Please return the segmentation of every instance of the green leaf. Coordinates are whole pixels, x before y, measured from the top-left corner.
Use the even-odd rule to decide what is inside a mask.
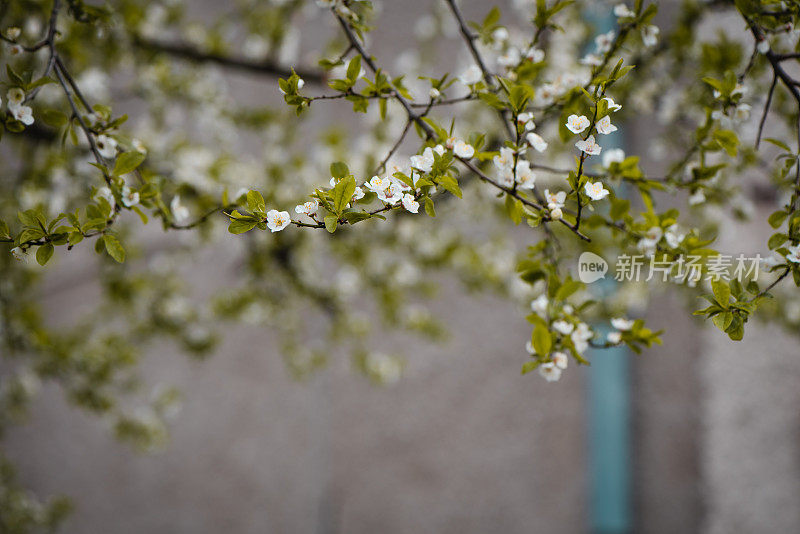
[[[769,224],[775,229],[779,228],[784,222],[788,215],[786,211],[780,210],[771,214],[768,219]]]
[[[435,217],[436,215],[434,206],[434,202],[430,198],[426,198],[424,204],[424,208],[427,215],[431,217]]]
[[[457,181],[454,177],[447,175],[443,175],[438,178],[437,182],[446,190],[459,198],[462,198],[462,193]]]
[[[330,172],[332,177],[338,181],[342,179],[346,176],[350,174],[348,166],[342,162],[338,161],[334,162],[330,165]]]
[[[730,157],[735,157],[737,154],[739,141],[737,135],[732,130],[718,130],[713,133],[713,138]]]
[[[56,110],[50,109],[46,109],[39,113],[44,122],[49,125],[55,127],[60,127],[64,125],[68,122],[68,118],[63,112]]]
[[[329,215],[324,218],[324,222],[326,230],[330,233],[335,233],[338,223],[338,217],[335,215]]]
[[[130,152],[125,152],[119,155],[114,166],[112,173],[115,176],[120,176],[133,171],[145,160],[145,154],[137,151],[128,151]]]
[[[125,261],[126,253],[124,248],[120,241],[117,238],[117,237],[111,234],[106,234],[104,239],[105,245],[106,250],[111,257],[119,263],[123,263]]]
[[[522,217],[523,210],[522,203],[517,199],[513,197],[509,194],[506,194],[505,205],[506,211],[509,217],[514,223],[516,225],[520,224]]]
[[[9,228],[7,224],[4,221],[0,220],[0,239],[9,239],[11,238]]]
[[[776,233],[771,236],[768,241],[768,246],[771,251],[779,247],[788,240],[788,235],[781,233]]]
[[[543,357],[548,355],[552,346],[552,336],[547,327],[542,324],[537,324],[532,333],[532,343],[537,354]]]
[[[228,227],[228,231],[233,234],[241,234],[249,231],[253,229],[256,225],[258,221],[251,219],[233,219]]]
[[[357,80],[358,75],[361,69],[361,56],[357,54],[351,60],[348,66],[346,76],[349,81],[354,84]]]
[[[54,252],[54,246],[50,243],[46,243],[46,244],[39,246],[36,255],[36,259],[39,264],[43,266],[49,261],[52,256]]]
[[[528,361],[524,363],[522,367],[521,374],[524,375],[536,369],[540,364],[541,363],[537,360],[531,360],[533,361]]]
[[[714,294],[716,300],[722,307],[726,309],[728,308],[731,294],[731,291],[728,283],[721,279],[719,280],[715,280],[711,282],[712,290]]]
[[[337,215],[341,215],[347,205],[352,199],[356,186],[354,177],[351,175],[341,179],[331,192],[333,199],[333,204],[334,210]]]
[[[266,207],[264,199],[261,193],[252,189],[251,191],[248,191],[246,198],[249,211],[256,213],[263,213],[266,211]]]

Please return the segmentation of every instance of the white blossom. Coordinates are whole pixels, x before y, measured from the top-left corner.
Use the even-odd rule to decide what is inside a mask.
[[[534,132],[529,132],[526,137],[527,142],[538,152],[543,152],[548,148],[548,143],[539,135]]]
[[[533,114],[528,112],[523,112],[525,113],[520,113],[517,117],[517,123],[524,125],[526,130],[535,130],[535,124],[533,121]]]
[[[593,66],[598,66],[602,65],[603,61],[603,57],[601,55],[593,53],[588,53],[579,60],[582,65]]]
[[[606,150],[603,154],[602,164],[604,168],[609,168],[612,163],[622,163],[625,159],[625,154],[623,150],[618,148],[614,148]]]
[[[371,178],[364,186],[369,190],[376,193],[385,189],[392,183],[388,178],[382,177],[376,175]]]
[[[464,85],[473,85],[479,83],[483,78],[483,74],[481,70],[478,66],[473,64],[464,71],[458,78]]]
[[[471,145],[460,139],[459,139],[454,143],[453,150],[455,156],[465,159],[469,159],[473,157],[475,152],[474,148]]]
[[[556,219],[560,219],[562,216],[561,208],[563,208],[566,198],[566,191],[560,191],[553,193],[546,189],[544,194],[548,209],[552,218]]]
[[[622,3],[615,6],[613,12],[616,17],[621,18],[630,18],[635,17],[635,12],[629,9],[627,5]]]
[[[418,213],[420,205],[411,194],[406,193],[402,198],[402,203],[404,208],[408,211],[412,213]]]
[[[411,156],[410,160],[411,162],[411,166],[425,173],[431,172],[434,161],[433,151],[430,147],[426,147],[422,155]]]
[[[533,189],[535,186],[536,174],[531,170],[529,161],[521,159],[517,161],[515,179],[519,189]]]
[[[12,40],[15,40],[19,37],[21,33],[21,29],[18,27],[9,27],[6,31],[6,37],[7,37]]]
[[[634,324],[634,321],[623,317],[611,318],[611,325],[616,329],[620,331],[630,331]]]
[[[757,51],[761,54],[767,54],[767,53],[770,49],[770,44],[767,38],[760,38],[757,44]]]
[[[550,361],[539,366],[539,374],[548,382],[553,382],[558,381],[563,371]]]
[[[600,181],[592,183],[593,182],[587,182],[584,187],[587,196],[593,200],[601,200],[606,197],[610,192],[606,189]]]
[[[607,107],[610,111],[615,112],[621,109],[622,109],[622,105],[620,105],[614,102],[614,100],[610,97],[606,97],[602,98],[607,102]]]
[[[115,206],[116,202],[113,194],[111,190],[108,186],[102,186],[96,191],[95,196],[96,199],[104,199],[110,204],[112,208]]]
[[[681,231],[680,227],[676,223],[667,228],[664,237],[667,243],[671,248],[675,248],[679,246],[681,242],[685,239],[686,233]]]
[[[549,302],[547,298],[546,294],[542,294],[531,302],[531,309],[536,313],[543,316],[547,311],[548,304]]]
[[[95,144],[101,156],[107,159],[111,159],[115,157],[118,145],[117,141],[113,138],[104,134],[99,134],[95,140]]]
[[[130,208],[138,204],[140,200],[140,197],[138,192],[132,190],[129,186],[126,185],[122,187],[121,193],[121,197],[123,205]]]
[[[13,117],[17,120],[28,126],[34,123],[34,119],[32,113],[32,109],[28,106],[20,105],[13,107],[9,106],[9,109]]]
[[[7,93],[8,105],[9,109],[22,105],[25,99],[25,92],[21,88],[15,87],[10,89]]]
[[[580,140],[574,145],[583,152],[589,155],[599,155],[602,149],[599,144],[596,143],[593,135],[591,135],[585,140]]]
[[[267,226],[273,233],[282,230],[288,226],[291,222],[290,215],[287,211],[280,211],[272,209],[267,214]]]
[[[505,171],[511,169],[514,163],[514,151],[507,147],[501,147],[499,155],[493,156],[493,162],[496,167],[501,171]]]
[[[563,352],[555,352],[551,355],[551,359],[555,366],[562,370],[566,369],[568,366],[568,359],[567,355]]]
[[[611,50],[616,34],[617,33],[613,30],[606,33],[598,35],[595,39],[596,50],[598,54],[603,54]]]
[[[568,335],[572,333],[574,329],[574,325],[573,324],[563,320],[557,320],[552,323],[552,328],[557,332],[563,335]]]
[[[622,339],[622,333],[618,331],[613,331],[609,333],[608,333],[606,338],[608,343],[613,344],[615,345],[620,343]]]
[[[429,91],[429,97],[434,100],[440,97],[441,96],[441,92],[437,89],[432,87]]]
[[[295,207],[295,212],[298,214],[310,215],[309,216],[316,214],[320,203],[315,199],[306,202]],[[362,196],[363,198],[363,191]]]
[[[788,247],[789,252],[786,256],[787,260],[793,263],[800,263],[800,245],[796,245]]]
[[[698,189],[698,190],[688,197],[688,204],[693,206],[701,204],[705,202],[706,198],[702,190]]]
[[[536,352],[531,340],[527,340],[525,347],[529,355],[534,355],[535,353]]]
[[[593,337],[593,333],[587,324],[580,322],[577,327],[570,337],[577,352],[582,353],[589,347],[589,341]]]
[[[610,116],[606,115],[598,121],[597,120],[596,126],[598,133],[606,135],[615,132],[618,128],[611,123]]]
[[[659,226],[654,226],[647,230],[644,237],[639,241],[637,245],[639,249],[646,253],[651,254],[653,253],[657,245],[663,236],[663,231]]]
[[[500,44],[508,40],[509,36],[508,30],[504,27],[499,27],[493,31],[491,35],[494,42]]]
[[[643,44],[647,47],[651,47],[656,45],[658,41],[660,30],[657,26],[653,25],[645,25],[641,31]]]
[[[538,63],[544,61],[545,57],[545,52],[537,47],[531,47],[525,54],[525,58],[533,63]]]
[[[761,266],[769,270],[779,265],[783,265],[785,263],[783,258],[774,253],[773,252],[770,256],[766,257],[760,259]]]
[[[521,59],[521,55],[519,50],[515,47],[511,46],[513,47],[509,47],[507,51],[497,59],[497,63],[502,66],[507,68],[511,68],[519,64]]]
[[[401,201],[403,197],[403,192],[396,182],[391,182],[386,188],[376,191],[378,198],[382,201],[393,205]]]
[[[27,250],[23,249],[20,247],[13,247],[10,251],[15,260],[19,261],[24,263],[28,261],[29,256],[28,255]]]
[[[189,209],[185,206],[181,204],[180,197],[179,195],[175,195],[172,199],[170,205],[170,209],[174,218],[175,222],[179,224],[189,219],[190,215]]]
[[[587,128],[590,126],[590,122],[588,118],[583,115],[579,116],[577,115],[573,114],[568,117],[566,124],[567,129],[576,134],[580,134]]]

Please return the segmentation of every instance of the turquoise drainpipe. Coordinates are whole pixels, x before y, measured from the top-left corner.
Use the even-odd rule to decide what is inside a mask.
[[[588,435],[589,497],[590,531],[596,534],[626,534],[632,531],[631,495],[630,374],[630,353],[625,347],[594,350],[590,355],[591,364],[588,374]],[[605,4],[602,14],[595,10],[587,12],[588,19],[594,24],[599,34],[616,28],[615,19]],[[615,291],[614,272],[615,258],[607,257],[610,269],[606,279],[595,283],[602,294],[607,296]],[[618,130],[615,134],[603,136],[599,141],[605,150],[621,146],[622,140]],[[609,330],[607,325],[595,325],[595,330],[604,338]]]

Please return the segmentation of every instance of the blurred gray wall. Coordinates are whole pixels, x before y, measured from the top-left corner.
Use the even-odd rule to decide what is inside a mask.
[[[173,425],[171,445],[162,453],[142,457],[114,441],[103,424],[66,406],[59,391],[47,388],[35,406],[31,423],[13,432],[6,443],[7,453],[19,464],[21,478],[40,494],[70,493],[78,506],[64,533],[278,533],[533,532],[576,533],[589,531],[587,495],[585,369],[570,368],[560,383],[548,384],[536,377],[520,377],[520,341],[529,337],[529,326],[511,304],[447,289],[435,307],[456,335],[444,346],[412,345],[405,378],[391,388],[374,388],[340,362],[305,384],[291,381],[272,341],[256,328],[235,327],[212,359],[195,363],[165,347],[149,356],[144,366],[145,381],[176,384],[185,392],[184,409]],[[653,304],[648,319],[669,329],[664,345],[632,360],[634,532],[652,533],[800,532],[800,387],[800,350],[780,333],[752,326],[743,343],[733,344],[717,332],[699,330],[676,297],[665,297]],[[408,9],[428,9],[428,1],[386,2],[380,30],[385,39],[374,42],[377,55],[391,55],[391,43],[400,38]],[[733,249],[763,242],[764,227],[751,234],[732,226],[722,238]],[[194,274],[193,283],[234,276],[233,267],[206,260]],[[55,310],[82,293],[77,282],[47,298],[46,305]],[[59,276],[75,281],[85,277],[78,262],[63,262]],[[479,16],[483,2],[466,2],[467,13]],[[208,259],[226,257],[225,250],[208,250]],[[490,324],[485,317],[503,318]]]

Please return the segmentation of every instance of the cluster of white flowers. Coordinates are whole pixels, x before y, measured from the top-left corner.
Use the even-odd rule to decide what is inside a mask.
[[[512,79],[516,78],[513,70],[521,64],[523,60],[533,63],[541,63],[545,58],[545,52],[535,46],[529,46],[523,53],[523,49],[509,43],[509,33],[507,29],[503,27],[498,27],[492,34],[492,44],[496,50],[502,50],[502,52],[496,59],[497,65],[505,69],[505,75]]]
[[[747,121],[750,117],[752,108],[750,104],[745,103],[741,101],[748,92],[748,88],[741,84],[737,84],[731,92],[731,98],[739,98],[737,102],[734,106],[728,106],[723,110],[717,109],[712,112],[712,119],[719,121],[721,127],[728,129],[733,129],[735,124],[739,124]],[[713,94],[715,98],[720,99],[722,95],[720,91],[715,89]]]
[[[536,175],[530,167],[530,162],[526,160],[516,157],[516,164],[515,161],[515,151],[507,147],[500,148],[500,154],[494,156],[493,162],[498,171],[498,183],[504,187],[511,188],[516,184],[516,187],[520,189],[533,189],[535,186]]]
[[[589,347],[590,340],[594,337],[594,333],[588,325],[580,321],[575,322],[567,317],[553,321],[550,325],[552,330],[563,337],[569,337],[577,354],[582,355]],[[555,350],[549,357],[549,361],[542,363],[539,367],[539,373],[549,382],[557,381],[568,365],[568,358],[565,352]],[[549,301],[546,294],[542,294],[531,302],[531,310],[541,317],[547,319],[548,313]],[[568,304],[562,307],[563,314],[568,315],[574,312],[573,307]],[[535,355],[535,349],[529,340],[526,344],[526,351],[531,355]]]
[[[610,332],[607,336],[607,342],[611,344],[619,344],[621,341],[623,332],[631,330],[635,322],[626,318],[611,318],[611,324],[615,331]]]
[[[648,255],[652,255],[663,238],[670,248],[677,248],[683,241],[687,234],[677,224],[673,224],[664,231],[661,227],[655,226],[651,227],[639,241],[636,246],[644,253]]]
[[[26,95],[22,89],[16,87],[10,89],[7,93],[7,105],[8,111],[14,119],[28,126],[32,125],[34,121],[32,110],[29,106],[24,105]]]

